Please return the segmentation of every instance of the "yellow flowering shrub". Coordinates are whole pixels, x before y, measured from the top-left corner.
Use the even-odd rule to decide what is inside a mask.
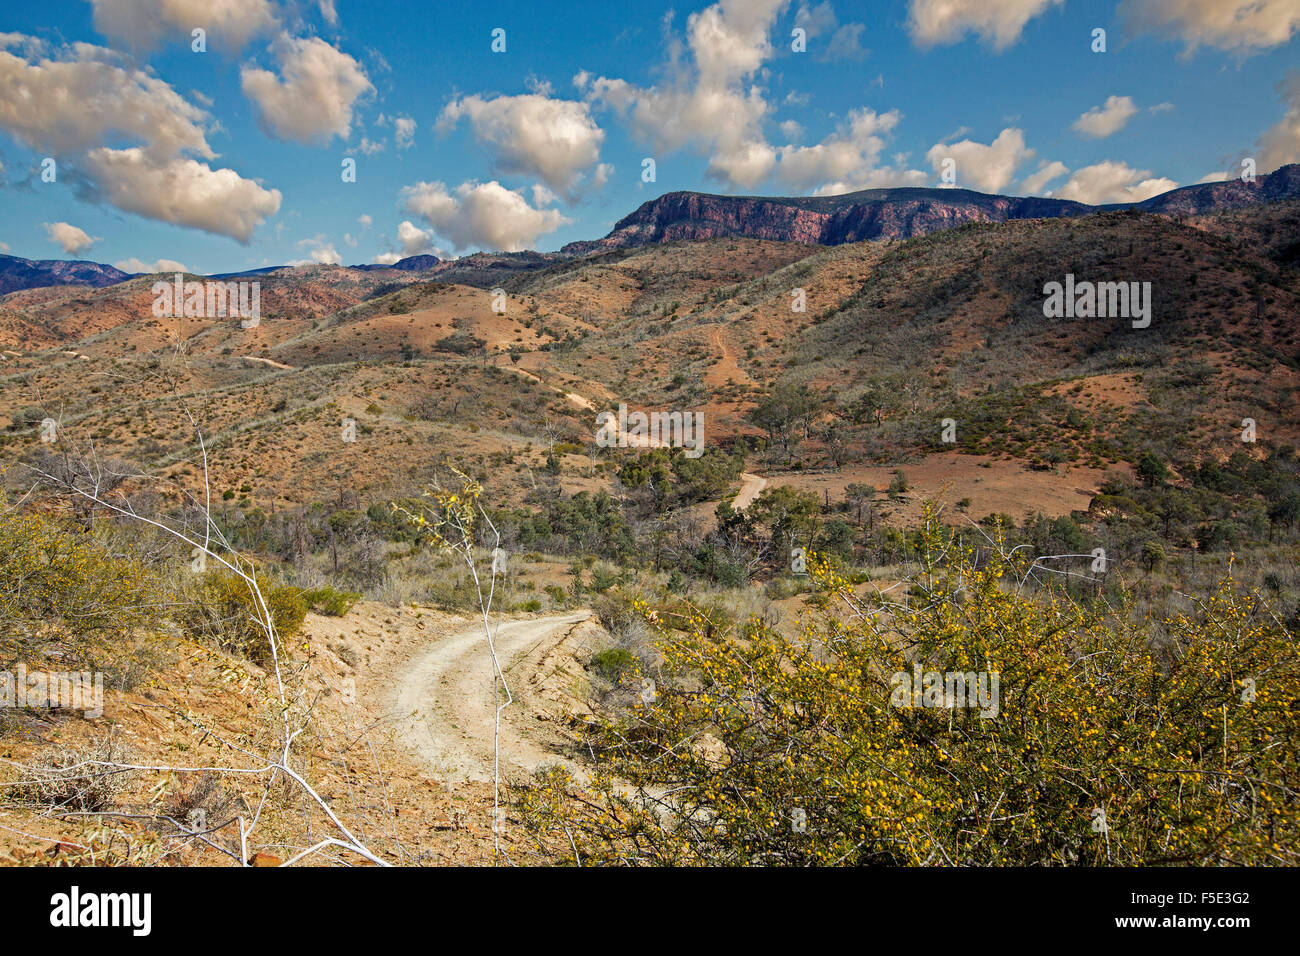
[[[66,528],[49,516],[5,510],[5,502],[0,498],[0,662],[28,659],[41,645],[53,641],[64,641],[78,655],[93,657],[92,650],[141,627],[156,625],[160,618],[160,602],[154,578],[131,557],[113,554],[92,534]]]
[[[392,511],[407,520],[420,536],[427,539],[436,547],[446,550],[462,552],[473,547],[473,537],[482,513],[480,502],[482,489],[479,483],[456,469],[451,470],[460,479],[461,487],[457,489],[428,488],[422,495],[422,499],[409,508],[399,503],[391,503]]]
[[[756,621],[728,634],[708,625],[701,614],[669,622],[642,601],[636,604],[658,633],[663,669],[638,678],[647,689],[627,712],[604,716],[589,724],[582,751],[595,759],[589,778],[576,781],[565,769],[548,768],[516,791],[518,809],[546,858],[588,864],[839,865],[1296,864],[1300,671],[1294,638],[1259,598],[1226,579],[1195,615],[1153,622],[1124,605],[1089,610],[1061,595],[1020,596],[1016,589],[1024,564],[1004,557],[977,569],[967,555],[952,552],[932,516],[922,534],[926,557],[907,597],[864,598],[823,559],[810,557],[809,570],[823,599],[793,640]],[[900,705],[899,690],[918,672],[997,674],[997,708]]]

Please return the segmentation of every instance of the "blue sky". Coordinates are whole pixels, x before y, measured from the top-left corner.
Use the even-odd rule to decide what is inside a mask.
[[[1295,0],[904,0],[881,2],[755,0],[717,3],[520,2],[459,4],[232,0],[96,0],[10,7],[0,17],[1,251],[32,258],[87,258],[139,269],[180,263],[199,273],[301,261],[362,263],[424,251],[448,257],[481,249],[556,248],[571,240],[598,237],[643,201],[676,189],[787,196],[891,185],[938,185],[948,159],[961,186],[996,193],[1054,195],[1098,203],[1131,200],[1237,171],[1241,156],[1255,157],[1261,173],[1300,158],[1300,4]],[[207,30],[207,53],[191,51],[193,27]],[[1106,29],[1106,53],[1092,52],[1094,28]],[[356,182],[342,182],[341,161],[356,161]],[[54,183],[40,177],[46,156],[58,163]],[[490,49],[496,28],[505,30],[505,52]],[[655,182],[642,181],[646,157],[655,159]],[[806,51],[792,51],[795,29],[804,30]]]

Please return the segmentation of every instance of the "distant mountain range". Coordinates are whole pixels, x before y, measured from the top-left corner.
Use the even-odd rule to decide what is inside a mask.
[[[874,189],[823,197],[742,197],[685,191],[668,193],[649,201],[619,221],[605,238],[568,243],[557,253],[480,253],[449,261],[430,255],[409,256],[391,264],[364,264],[347,267],[364,271],[429,272],[429,278],[480,284],[493,275],[533,269],[567,258],[670,241],[738,237],[828,245],[883,238],[904,239],[976,222],[1080,216],[1107,210],[1133,208],[1157,214],[1181,217],[1300,198],[1300,164],[1290,164],[1248,182],[1237,179],[1182,187],[1134,204],[1091,205],[1060,199],[990,195],[963,189],[927,188]],[[112,266],[88,261],[34,260],[0,254],[0,294],[35,287],[65,285],[107,286],[135,277]],[[223,279],[267,274],[286,267],[276,266],[214,276]]]
[[[353,265],[346,267],[362,271],[376,271],[390,269],[402,271],[421,271],[434,268],[444,261],[433,255],[416,255],[401,259],[391,264],[376,263]],[[229,280],[269,274],[288,267],[283,265],[276,265],[229,273],[213,274],[207,278]]]
[[[370,273],[388,271],[422,273],[425,280],[485,286],[511,273],[531,271],[571,258],[560,253],[542,253],[526,251],[514,253],[481,252],[448,260],[425,254],[407,257],[390,264],[371,263],[340,267],[313,265],[304,267],[310,269],[345,268]],[[226,280],[265,275],[289,268],[304,268],[300,267],[273,266],[247,271],[214,275],[209,278]]]
[[[34,260],[0,254],[0,294],[30,288],[61,285],[82,285],[100,287],[115,284],[133,276],[107,264],[76,260]]]
[[[741,237],[831,245],[883,238],[905,239],[974,222],[998,222],[1007,220],[1075,216],[1130,207],[1159,214],[1179,216],[1238,208],[1286,199],[1300,199],[1300,164],[1293,164],[1259,177],[1252,183],[1235,180],[1182,187],[1138,203],[1095,206],[1066,200],[989,195],[962,189],[907,188],[875,189],[824,197],[744,197],[685,192],[669,193],[646,203],[620,221],[604,239],[569,243],[560,251],[569,256],[676,240]]]
[[[404,271],[419,271],[435,267],[443,261],[438,257],[431,255],[423,254],[403,258],[391,264],[380,264],[376,263],[354,266],[350,267],[369,271],[389,268]]]

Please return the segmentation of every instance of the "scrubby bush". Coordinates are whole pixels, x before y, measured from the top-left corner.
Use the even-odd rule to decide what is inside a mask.
[[[276,649],[281,656],[287,651],[287,639],[298,633],[309,609],[301,590],[275,581],[260,572],[255,574],[256,585],[265,604],[264,610],[247,580],[223,569],[206,572],[187,590],[186,599],[178,613],[182,627],[192,637],[209,641],[224,649],[239,653],[261,666],[272,662],[271,646],[265,623],[268,612],[278,641]]]
[[[560,768],[548,768],[515,793],[519,811],[547,859],[588,864],[1171,865],[1295,864],[1300,843],[1300,666],[1295,639],[1258,596],[1225,579],[1196,615],[1155,620],[1131,610],[1121,593],[1114,609],[1084,607],[1064,593],[1035,601],[1003,583],[1023,576],[1026,560],[998,556],[979,567],[953,550],[930,521],[909,595],[865,604],[826,563],[809,559],[811,575],[829,599],[803,632],[791,638],[758,621],[738,630],[719,630],[706,614],[670,614],[639,606],[658,631],[663,660],[654,697],[598,717],[583,745],[596,764],[583,784]],[[930,672],[999,675],[993,713],[945,703],[942,692],[919,707],[898,699],[899,687],[910,686],[916,668]]]
[[[360,600],[361,595],[357,593],[341,591],[330,585],[325,585],[320,587],[303,591],[301,596],[308,608],[317,613],[327,616],[342,617]]]
[[[129,788],[138,776],[138,772],[109,764],[131,763],[131,757],[119,740],[111,737],[101,737],[79,746],[60,746],[39,755],[7,789],[6,803],[59,811],[95,812],[113,809],[122,793]]]
[[[637,659],[627,648],[613,647],[596,653],[592,658],[592,667],[604,678],[612,682],[616,682],[627,672],[632,669]]]
[[[0,498],[0,654],[23,659],[41,643],[65,639],[78,654],[139,629],[159,625],[161,617],[156,581],[142,565],[127,555],[114,554],[92,534],[65,528],[54,519],[43,515],[6,512]]]

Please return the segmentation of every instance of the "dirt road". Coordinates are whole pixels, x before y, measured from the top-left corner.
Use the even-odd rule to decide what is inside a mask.
[[[242,356],[243,359],[251,363],[262,365],[279,370],[294,370],[293,366],[276,361],[268,358],[253,356]]]
[[[589,399],[575,392],[568,392],[551,385],[535,374],[526,370],[511,366],[503,366],[507,370],[540,384],[563,396],[575,406],[594,411],[596,407]]]
[[[741,473],[742,482],[740,490],[732,501],[732,508],[737,511],[744,511],[755,501],[767,484],[767,480],[760,476],[749,473]]]
[[[439,779],[453,781],[491,781],[493,772],[494,702],[491,659],[481,624],[437,640],[400,674],[395,691],[398,736]],[[546,684],[567,685],[576,677],[568,667],[574,649],[595,634],[590,612],[583,612],[501,623],[495,634],[497,653],[516,703],[503,710],[501,728],[501,766],[503,774],[530,771],[546,763],[565,762],[560,755],[562,736],[544,723],[548,718],[542,698],[553,697]]]
[[[740,366],[734,350],[728,344],[720,327],[711,331],[710,342],[719,354],[719,359],[705,371],[705,382],[710,385],[721,386],[731,383],[751,385],[756,384],[751,376]]]

